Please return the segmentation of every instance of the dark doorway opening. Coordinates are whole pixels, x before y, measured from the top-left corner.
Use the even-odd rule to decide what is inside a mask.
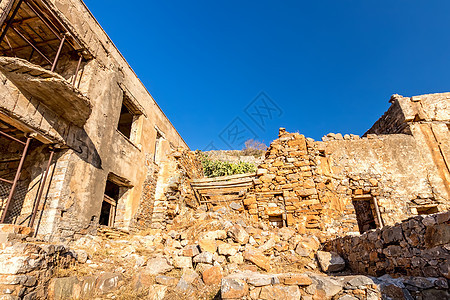
[[[356,215],[357,220],[360,233],[363,233],[369,230],[378,228],[377,226],[374,215],[372,206],[373,200],[372,198],[368,198],[364,199],[353,200],[352,202],[355,209]]]
[[[99,224],[107,226],[113,226],[115,218],[116,212],[117,203],[119,199],[120,193],[120,186],[108,180],[106,184],[104,197],[103,201],[99,220]]]

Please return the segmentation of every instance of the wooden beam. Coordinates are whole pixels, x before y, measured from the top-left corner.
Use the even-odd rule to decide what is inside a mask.
[[[249,177],[255,177],[256,175],[256,173],[247,173],[243,174],[240,174],[224,176],[210,178],[206,178],[198,179],[191,180],[191,183],[200,183],[207,182],[222,181],[226,181],[226,180],[242,178]]]

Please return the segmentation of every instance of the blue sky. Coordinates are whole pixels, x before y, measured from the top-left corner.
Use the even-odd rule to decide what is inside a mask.
[[[388,109],[390,96],[395,93],[406,96],[450,91],[450,1],[379,0],[279,1],[216,1],[206,0],[131,1],[125,7],[123,1],[113,0],[108,1],[86,0],[87,5],[174,125],[192,149],[219,148],[242,148],[242,142],[248,138],[255,138],[268,144],[277,137],[279,126],[292,132],[297,131],[316,140],[330,132],[362,134]]]

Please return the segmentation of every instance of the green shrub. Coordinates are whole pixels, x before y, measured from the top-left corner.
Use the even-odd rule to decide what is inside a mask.
[[[219,161],[220,160],[213,160],[209,159],[206,155],[202,155],[202,164],[205,177],[214,177],[232,175],[237,174],[241,174],[255,172],[256,168],[254,164],[243,162],[235,163]]]

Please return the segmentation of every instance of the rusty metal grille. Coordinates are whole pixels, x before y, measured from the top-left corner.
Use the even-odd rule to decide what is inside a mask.
[[[9,193],[11,188],[11,185],[7,183],[3,182],[0,181],[0,206],[2,211],[4,206],[5,205],[8,198]]]
[[[11,223],[13,224],[20,220],[17,219],[21,214],[25,198],[28,192],[27,187],[23,186],[19,183],[16,189],[10,205],[8,211],[5,221],[5,223]],[[1,210],[3,210],[9,195],[11,187],[11,185],[7,183],[0,182],[0,200]]]
[[[6,219],[6,223],[16,224],[19,221],[18,218],[21,214],[25,198],[28,192],[27,188],[19,184],[16,189],[14,193]]]

